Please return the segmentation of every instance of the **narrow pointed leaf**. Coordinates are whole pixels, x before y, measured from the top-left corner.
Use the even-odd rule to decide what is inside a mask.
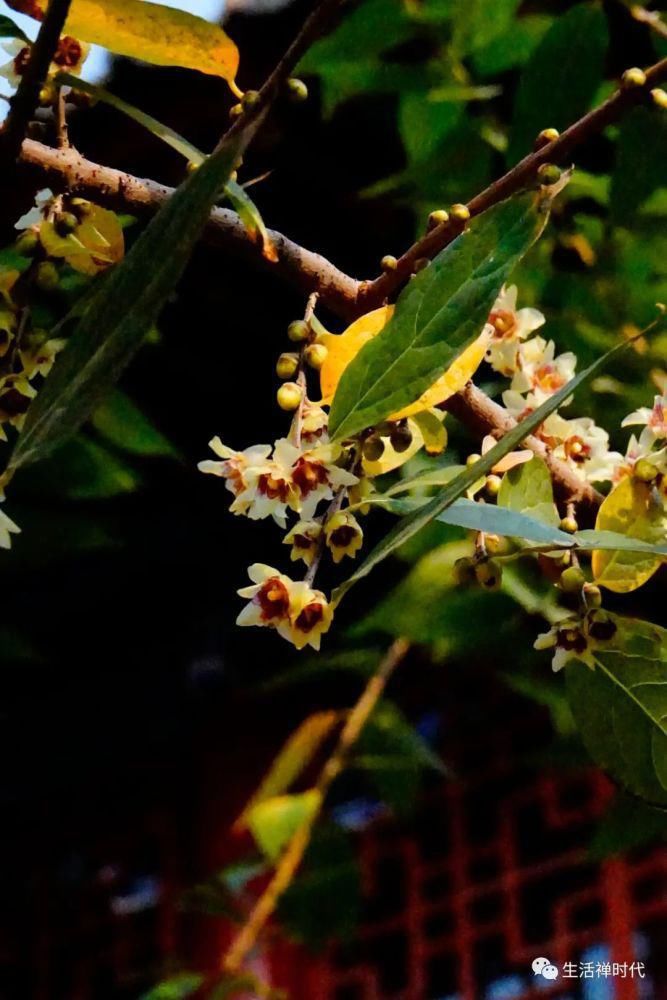
[[[518,262],[542,232],[548,216],[548,200],[532,193],[520,196],[495,206],[472,223],[470,229],[459,236],[410,282],[399,298],[392,316],[379,334],[365,344],[342,374],[331,407],[329,427],[334,440],[349,437],[395,413],[417,400],[450,366],[461,352],[477,338],[500,289]]]

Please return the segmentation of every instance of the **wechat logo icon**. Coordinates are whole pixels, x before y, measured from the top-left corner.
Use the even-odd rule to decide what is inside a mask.
[[[533,972],[536,976],[539,975],[548,980],[553,980],[557,979],[559,973],[557,967],[551,963],[548,958],[538,957],[532,961],[532,968]]]

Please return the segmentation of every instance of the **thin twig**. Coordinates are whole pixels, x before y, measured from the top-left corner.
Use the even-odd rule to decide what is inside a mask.
[[[57,144],[59,149],[68,149],[70,146],[68,125],[67,120],[65,91],[63,87],[59,85],[58,90],[56,108],[56,128]]]
[[[312,832],[325,798],[332,784],[346,766],[351,751],[383,693],[390,678],[409,650],[409,642],[398,638],[392,645],[376,671],[369,680],[362,694],[349,715],[333,752],[323,767],[314,788],[319,794],[319,807],[299,828],[288,844],[269,883],[252,910],[247,920],[223,958],[223,967],[227,972],[236,973],[243,967],[248,955],[254,947],[262,930],[275,911],[280,899],[295,877],[310,842]]]
[[[9,168],[12,169],[21,151],[21,146],[31,119],[38,103],[40,91],[47,77],[50,65],[57,50],[60,37],[67,19],[71,0],[50,0],[36,40],[32,47],[31,54],[15,95],[10,104],[10,108],[2,134],[0,150],[2,173]]]
[[[630,7],[630,13],[634,19],[649,26],[656,34],[663,38],[667,38],[667,24],[662,20],[659,11],[650,11],[641,6],[635,5]]]
[[[646,83],[642,86],[620,88],[607,100],[564,131],[559,138],[525,157],[502,177],[491,184],[467,204],[471,217],[481,214],[492,206],[534,183],[539,167],[546,163],[560,163],[568,161],[574,149],[618,119],[629,109],[650,98],[650,91],[667,77],[667,57],[645,71]],[[361,286],[359,312],[363,313],[380,305],[396,292],[414,271],[416,260],[431,259],[454,239],[461,231],[460,223],[454,218],[429,232],[408,249],[398,261],[396,268]]]

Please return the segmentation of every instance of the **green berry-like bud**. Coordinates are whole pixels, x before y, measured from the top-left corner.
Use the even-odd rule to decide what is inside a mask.
[[[576,520],[573,516],[569,515],[561,520],[559,526],[561,530],[567,533],[574,534],[578,529],[578,524]]]
[[[58,287],[59,281],[59,274],[55,265],[50,261],[43,261],[38,266],[35,280],[38,288],[43,291],[48,292],[54,291]]]
[[[200,167],[199,163],[195,161],[188,161],[186,167],[186,171],[188,175],[194,174]]]
[[[497,475],[490,475],[486,477],[485,487],[486,493],[493,497],[497,496],[500,490],[502,483],[502,478]]]
[[[633,472],[634,476],[644,482],[651,482],[656,479],[658,475],[658,468],[645,458],[640,458],[635,465]]]
[[[476,453],[472,453],[467,457],[466,461],[466,465],[469,467],[475,464],[482,456]]]
[[[653,88],[650,93],[652,99],[656,106],[662,109],[667,109],[667,91],[661,88]]]
[[[244,93],[241,103],[244,109],[250,109],[257,105],[260,96],[258,91],[254,90],[249,90]]]
[[[234,120],[240,117],[243,113],[244,109],[242,103],[237,103],[230,108],[229,113],[229,118]]]
[[[581,591],[586,581],[584,574],[578,566],[570,566],[562,572],[559,581],[561,589],[567,593],[575,593]]]
[[[382,438],[378,435],[373,434],[364,440],[362,447],[362,452],[365,459],[370,462],[377,462],[383,455],[385,446]]]
[[[554,128],[544,128],[538,135],[535,140],[534,147],[536,151],[540,149],[559,138],[560,132]]]
[[[298,343],[309,339],[311,331],[308,323],[303,320],[296,320],[289,324],[287,332],[289,339],[293,342]]]
[[[390,434],[390,442],[395,451],[400,454],[408,450],[412,443],[413,437],[411,430],[406,422],[401,421],[395,425]]]
[[[590,608],[600,608],[602,603],[602,595],[599,586],[593,583],[585,583],[582,590],[585,603]]]
[[[92,203],[88,199],[77,197],[75,197],[70,199],[69,203],[73,211],[79,218],[83,218],[91,214],[93,207]]]
[[[300,405],[302,397],[302,391],[299,385],[293,382],[287,382],[278,389],[277,396],[277,401],[280,408],[286,411],[293,411]]]
[[[27,229],[17,240],[15,246],[17,252],[24,256],[31,256],[34,252],[39,244],[39,238],[36,232]]]
[[[626,70],[622,75],[621,80],[621,84],[624,89],[630,89],[644,86],[646,83],[646,75],[639,67],[633,67]]]
[[[308,98],[308,89],[306,85],[302,80],[295,78],[289,78],[286,85],[289,99],[297,103],[305,102]]]
[[[386,272],[395,271],[398,265],[397,258],[391,255],[385,255],[381,261],[381,269]]]
[[[459,222],[467,222],[470,218],[470,212],[466,205],[461,203],[455,203],[450,207],[449,214],[452,218]]]
[[[557,183],[561,177],[562,171],[557,165],[549,163],[544,163],[538,169],[537,174],[537,178],[541,185],[552,185]]]
[[[476,580],[475,566],[472,559],[468,557],[463,557],[456,560],[454,564],[453,571],[454,579],[456,583],[462,586],[468,586],[473,584]]]
[[[315,370],[321,369],[328,355],[328,351],[325,345],[317,343],[312,343],[307,346],[304,352],[304,357],[308,365]]]
[[[57,216],[54,223],[57,233],[63,237],[72,234],[79,224],[79,220],[75,214],[71,212],[63,212]]]
[[[294,353],[282,353],[279,357],[276,364],[276,372],[279,378],[285,380],[293,378],[297,371],[299,362],[298,355]]]
[[[437,210],[430,213],[428,219],[428,228],[432,229],[449,222],[449,213],[443,209]]]
[[[495,590],[500,587],[502,580],[502,568],[496,560],[488,559],[480,562],[475,565],[475,576],[479,584],[487,590]]]

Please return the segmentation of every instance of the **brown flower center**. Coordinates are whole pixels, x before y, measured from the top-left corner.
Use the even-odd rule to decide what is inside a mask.
[[[336,547],[345,548],[353,541],[357,534],[357,529],[351,525],[343,525],[331,532],[330,539],[331,543]]]
[[[83,53],[83,47],[79,41],[71,36],[65,36],[60,39],[58,47],[53,60],[55,64],[61,67],[70,68],[76,67],[81,60]]]
[[[262,621],[286,618],[289,610],[289,595],[286,585],[276,576],[266,581],[256,596],[256,600],[260,604]]]
[[[581,437],[577,435],[573,435],[564,442],[564,448],[566,456],[573,461],[579,463],[583,463],[590,457],[591,451],[590,447],[585,443]]]
[[[305,497],[319,485],[326,484],[328,481],[327,470],[321,463],[308,461],[306,458],[300,458],[295,465],[292,478],[302,497]]]
[[[494,327],[494,338],[500,340],[510,336],[514,333],[516,326],[515,314],[507,310],[495,310],[489,316],[489,323]]]
[[[258,480],[258,492],[272,500],[277,499],[284,503],[287,499],[290,492],[290,485],[288,481],[282,478],[278,478],[269,473],[263,473]]]
[[[322,604],[318,602],[313,602],[302,609],[295,622],[295,627],[301,631],[307,633],[314,629],[324,618],[324,609]]]

